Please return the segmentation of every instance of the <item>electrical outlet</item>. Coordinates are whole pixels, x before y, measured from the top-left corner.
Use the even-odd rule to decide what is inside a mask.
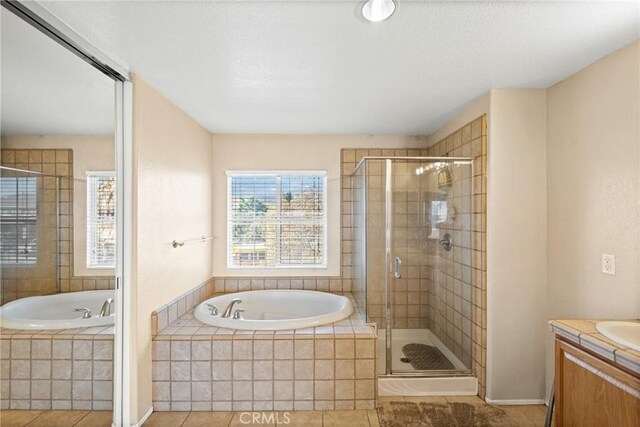
[[[602,255],[602,273],[611,275],[615,275],[615,255],[603,254]]]

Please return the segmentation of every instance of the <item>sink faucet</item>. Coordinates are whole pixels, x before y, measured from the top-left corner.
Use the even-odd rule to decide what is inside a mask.
[[[111,298],[107,298],[103,304],[101,309],[100,312],[99,317],[103,317],[108,316],[111,314],[111,304],[113,303],[113,299]]]
[[[236,303],[240,303],[242,302],[240,299],[236,298],[231,301],[224,311],[221,317],[223,318],[227,318],[231,316],[232,311],[233,307]]]
[[[85,319],[91,318],[92,316],[90,309],[86,308],[77,308],[72,311],[77,312],[83,312],[82,318]]]

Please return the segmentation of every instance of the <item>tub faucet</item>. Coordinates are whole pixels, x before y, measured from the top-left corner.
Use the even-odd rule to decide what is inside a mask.
[[[82,318],[85,319],[91,318],[92,316],[90,309],[86,308],[77,308],[72,311],[77,312],[83,312]]]
[[[232,311],[233,307],[236,303],[240,303],[242,302],[240,299],[236,298],[231,301],[224,311],[221,317],[223,318],[227,318],[231,316]]]
[[[214,316],[218,315],[218,310],[216,306],[212,304],[208,303],[207,302],[206,306],[209,310],[211,315]]]
[[[103,304],[100,312],[99,317],[103,317],[108,316],[111,314],[111,304],[113,303],[113,299],[111,298],[107,298]]]

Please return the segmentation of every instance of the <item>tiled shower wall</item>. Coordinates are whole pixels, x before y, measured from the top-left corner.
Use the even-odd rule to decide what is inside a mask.
[[[440,172],[428,172],[421,175],[421,197],[425,205],[437,200],[446,201],[449,217],[438,224],[436,232],[431,229],[431,225],[422,228],[422,232],[428,236],[420,247],[421,289],[421,302],[427,303],[427,310],[421,310],[421,327],[429,329],[444,343],[465,366],[471,368],[472,354],[472,263],[472,168],[470,164],[451,164],[445,169],[436,168],[432,170],[451,173],[451,185],[439,185],[438,180]],[[451,236],[452,250],[446,251],[439,242],[447,233]]]
[[[457,261],[455,280],[450,280],[450,287],[457,289],[457,295],[465,295],[466,300],[456,301],[457,312],[464,312],[469,320],[464,330],[468,339],[463,347],[462,340],[453,340],[454,332],[446,343],[465,364],[470,365],[471,342],[470,314],[471,308],[471,165],[450,166],[454,184],[448,189],[439,189],[436,172],[416,175],[415,168],[429,164],[412,161],[394,161],[393,166],[393,233],[392,252],[402,260],[402,278],[393,280],[393,291],[390,296],[393,309],[393,329],[423,329],[437,327],[430,318],[435,306],[429,292],[434,292],[434,265],[443,264],[442,271],[453,277],[454,266],[452,261]],[[386,166],[384,160],[371,159],[362,168],[366,168],[366,182],[358,176],[353,182],[355,187],[352,196],[354,200],[354,229],[351,243],[353,247],[353,292],[356,297],[363,293],[364,285],[362,278],[366,274],[367,285],[366,298],[369,319],[384,328],[385,278],[385,245],[384,178]],[[425,209],[430,200],[448,200],[448,205],[456,209],[455,221],[450,224],[441,224],[441,228],[453,235],[454,249],[447,253],[438,245],[439,235],[431,236],[432,225],[425,221]],[[357,224],[363,224],[366,219],[366,252],[362,251],[365,229]],[[362,270],[365,260],[357,260],[366,253],[366,268]],[[362,190],[366,184],[366,197]],[[444,332],[445,338],[447,332],[445,324]],[[458,329],[463,328],[458,321]]]
[[[1,149],[2,166],[60,176],[59,202],[58,243],[58,266],[57,271],[60,292],[105,289],[115,289],[115,280],[113,276],[73,276],[73,189],[74,185],[73,166],[73,151],[69,149]],[[43,277],[31,268],[10,269],[4,268],[0,284],[2,303],[27,296],[56,293],[55,278],[55,271],[48,270]],[[42,224],[55,223],[55,212],[50,209],[49,203],[55,200],[55,179],[43,178],[42,203],[37,206],[47,218],[43,218]],[[40,212],[37,219],[40,220]]]
[[[35,179],[36,184],[37,228],[37,251],[35,264],[14,266],[8,265],[2,265],[2,273],[0,277],[2,303],[28,296],[57,292],[57,276],[56,272],[57,254],[57,230],[56,226],[57,182],[56,178],[8,172],[3,172],[3,177],[11,178],[15,176]],[[15,153],[3,151],[2,154],[3,164],[15,166]],[[69,185],[66,183],[59,182],[63,185]],[[29,160],[28,155],[24,160]]]
[[[362,158],[366,156],[404,157],[408,156],[415,157],[420,156],[420,150],[375,149],[365,150],[356,150],[344,149],[342,154],[343,210],[343,252],[348,251],[347,258],[352,266],[352,291],[359,304],[365,299],[357,297],[364,293],[364,283],[362,279],[366,273],[367,288],[366,293],[367,316],[371,322],[376,322],[379,328],[386,328],[385,307],[385,184],[384,179],[386,168],[384,160],[369,160],[352,184],[356,187],[352,192],[350,175]],[[419,216],[420,203],[419,199],[421,180],[409,173],[410,164],[395,162],[393,167],[394,173],[393,204],[395,224],[394,256],[400,256],[403,261],[403,278],[394,281],[393,307],[394,315],[393,328],[415,328],[426,327],[425,323],[427,306],[426,295],[426,283],[423,287],[420,282],[420,239],[411,237],[419,234]],[[357,225],[350,229],[351,214],[358,218],[355,224],[361,224],[365,219],[367,238],[365,252],[362,251],[364,229]],[[344,201],[354,199],[354,212],[350,212],[351,204]],[[362,270],[364,259],[359,258],[366,254],[366,267]],[[361,188],[366,186],[367,191],[366,200]],[[360,178],[360,173],[366,174],[366,182]]]
[[[471,263],[471,314],[472,369],[479,381],[479,397],[485,397],[486,377],[486,235],[487,159],[487,133],[486,114],[462,127],[434,145],[422,151],[421,155],[428,156],[469,157],[473,158],[472,232],[470,249]],[[469,280],[468,273],[469,263],[465,244],[453,251],[452,258],[441,264],[438,271],[434,272],[432,284],[429,289],[430,302],[434,305],[433,315],[430,319],[430,326],[441,340],[454,348],[467,333],[461,327],[464,323],[463,319],[470,315],[461,309],[470,297],[463,291],[469,288],[463,285]]]

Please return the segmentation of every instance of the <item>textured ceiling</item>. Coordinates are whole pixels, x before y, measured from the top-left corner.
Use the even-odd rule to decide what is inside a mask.
[[[0,8],[1,48],[1,63],[0,130],[2,135],[106,135],[113,134],[114,124],[114,86],[111,80],[65,49],[3,8]]]
[[[639,38],[639,2],[478,2],[398,1],[397,11],[389,20],[375,24],[364,21],[358,14],[363,2],[347,1],[260,1],[160,2],[122,1],[43,2],[50,10],[95,45],[136,72],[211,131],[217,133],[429,134],[472,100],[492,88],[545,88]]]

